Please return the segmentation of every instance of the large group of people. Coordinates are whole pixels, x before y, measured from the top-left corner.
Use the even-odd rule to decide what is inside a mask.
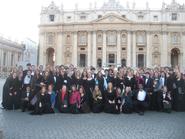
[[[89,112],[98,113],[103,112],[117,114],[124,113],[128,114],[136,112],[142,116],[146,110],[151,110],[165,112],[169,113],[173,110],[177,110],[179,109],[178,104],[185,102],[184,96],[185,90],[185,74],[181,73],[178,67],[174,68],[165,67],[145,68],[141,68],[133,69],[129,67],[119,67],[117,68],[113,67],[96,69],[92,67],[81,69],[76,68],[72,65],[67,66],[63,65],[59,66],[46,66],[45,68],[41,65],[37,67],[28,63],[26,71],[20,66],[12,70],[9,77],[7,78],[3,88],[3,97],[2,105],[5,110],[12,110],[21,109],[22,112],[29,111],[33,115],[39,115],[58,112],[63,113],[70,113],[74,114],[83,113],[91,113]],[[182,99],[178,99],[180,95]],[[183,107],[181,110],[185,110]]]

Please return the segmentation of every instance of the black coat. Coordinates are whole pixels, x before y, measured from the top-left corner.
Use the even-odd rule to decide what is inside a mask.
[[[144,78],[144,89],[148,94],[148,92],[152,92],[153,90],[153,79],[149,77],[147,83],[146,80],[148,79]]]
[[[19,86],[19,82],[17,78],[13,79],[12,77],[8,77],[3,87],[3,99],[2,106],[6,109],[11,109],[15,108],[15,109],[19,108],[20,103],[19,99],[20,101],[20,93]],[[12,96],[10,96],[10,93],[12,93]],[[16,94],[13,93],[16,92]]]
[[[129,81],[129,78],[127,77],[125,77],[125,86],[128,87],[128,86],[131,87],[132,90],[136,90],[137,86],[137,81],[136,83],[135,77],[132,77]]]

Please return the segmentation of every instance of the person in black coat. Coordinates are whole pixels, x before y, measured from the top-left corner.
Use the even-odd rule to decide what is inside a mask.
[[[100,90],[98,85],[95,85],[95,87],[93,91],[93,110],[91,110],[95,113],[99,113],[103,111],[103,99],[102,95],[101,90]]]
[[[79,89],[82,84],[81,79],[81,75],[79,70],[78,70],[76,71],[75,71],[74,75],[72,77],[71,84],[77,85],[76,86],[78,91]]]
[[[123,96],[122,107],[122,112],[126,114],[129,114],[133,112],[133,98],[132,100],[133,94],[130,87],[126,87],[125,90],[125,92]]]
[[[44,82],[43,76],[41,75],[38,69],[37,70],[36,68],[35,73],[31,81],[31,90],[33,93],[33,95],[35,95],[39,93],[40,89],[41,89],[40,84]]]
[[[131,87],[131,90],[134,91],[135,91],[137,87],[137,83],[134,76],[132,75],[131,71],[128,71],[127,76],[125,78],[125,87]]]
[[[115,79],[114,85],[116,88],[120,88],[121,89],[121,93],[122,92],[125,86],[123,75],[120,73],[118,73],[117,77]]]
[[[177,74],[174,84],[175,82],[174,86],[175,92],[174,94],[173,109],[177,111],[185,111],[185,81],[184,81],[180,72],[177,72]]]
[[[116,97],[115,101],[117,114],[121,114],[120,113],[122,109],[122,98],[123,100],[122,94],[122,90],[118,87],[116,90]]]
[[[54,77],[51,71],[48,71],[46,70],[43,77],[43,82],[46,86],[47,87],[49,86],[47,85],[53,84],[51,85],[55,85],[55,82]]]
[[[163,111],[169,113],[171,113],[171,107],[172,109],[171,101],[172,103],[171,93],[168,91],[166,86],[164,86],[162,91],[163,97],[163,101],[162,99],[163,103]]]
[[[117,114],[116,106],[115,102],[116,98],[116,93],[114,89],[113,90],[113,85],[110,81],[108,84],[107,90],[105,92],[105,101],[104,112],[109,113]]]
[[[83,78],[81,79],[82,85],[83,86],[87,96],[87,100],[88,104],[92,110],[92,103],[93,99],[92,96],[92,92],[94,89],[95,84],[95,80],[91,77],[91,73],[89,71],[88,74],[85,70],[82,75]]]
[[[32,103],[30,103],[33,97],[33,92],[32,94],[30,86],[27,86],[26,89],[26,91],[22,92],[21,99],[21,108],[23,113],[26,109],[29,110],[33,110],[33,105],[30,104]]]
[[[97,74],[95,79],[93,80],[95,80],[95,84],[99,86],[100,91],[103,93],[104,91],[104,78],[101,71],[100,70]]]
[[[146,72],[144,79],[144,84],[143,88],[146,92],[148,96],[148,102],[149,100],[148,105],[149,103],[149,109],[152,109],[152,99],[153,85],[153,80],[150,76],[150,73],[148,72]]]
[[[8,105],[8,99],[10,96],[9,95],[10,89],[10,85],[13,78],[11,74],[6,80],[4,85],[3,88],[2,102],[2,105],[4,109],[7,109]]]
[[[51,96],[47,93],[46,89],[46,85],[42,85],[40,93],[36,95],[36,100],[35,104],[34,108],[35,107],[33,112],[30,114],[35,115],[40,115],[50,113],[55,113],[52,111],[51,104],[52,106],[51,102],[51,98],[50,98]],[[34,97],[33,99],[35,99]]]
[[[10,110],[15,109],[19,109],[20,105],[19,100],[20,98],[18,82],[17,73],[15,72],[13,72],[11,76],[10,74],[10,76],[6,81],[3,88],[3,100],[2,104],[5,109]]]
[[[93,79],[95,79],[97,75],[95,72],[96,69],[93,67],[91,67],[91,74]]]
[[[84,89],[82,85],[79,89],[80,97],[80,112],[83,113],[87,113],[91,112],[90,105],[89,107],[86,91],[85,93]]]

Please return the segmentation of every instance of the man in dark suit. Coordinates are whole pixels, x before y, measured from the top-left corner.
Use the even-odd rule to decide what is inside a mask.
[[[23,113],[26,109],[31,110],[33,109],[33,107],[30,102],[33,97],[33,93],[31,92],[31,88],[32,87],[28,86],[26,87],[26,91],[22,93],[21,98],[21,108]]]
[[[25,76],[26,76],[28,71],[32,71],[32,68],[31,63],[29,63],[25,66],[27,66],[27,69],[23,71],[23,78],[25,78]]]
[[[147,71],[144,77],[144,90],[146,91],[148,98],[148,102],[149,100],[148,105],[149,103],[149,108],[152,109],[151,102],[152,95],[153,89],[153,80],[150,76],[150,73],[148,72]]]
[[[96,75],[95,70],[97,70],[93,67],[91,67],[91,74],[93,79],[97,78],[96,77]]]

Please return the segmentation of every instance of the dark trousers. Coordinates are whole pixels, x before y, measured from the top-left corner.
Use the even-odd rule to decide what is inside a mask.
[[[16,96],[12,95],[14,96],[8,96],[7,102],[7,106],[6,109],[10,110],[19,109],[20,107],[19,98],[16,94]]]
[[[147,103],[145,101],[141,101],[137,100],[135,102],[135,108],[136,112],[144,112],[146,107],[147,107]]]
[[[40,108],[39,103],[41,102],[37,102],[35,106],[34,112],[31,114],[45,114],[54,113],[54,111],[49,104],[45,103],[42,103],[42,105]]]
[[[153,92],[152,96],[151,97],[151,109],[154,110],[161,111],[162,109],[162,92],[160,91],[156,91],[158,92]]]
[[[27,109],[28,110],[33,110],[34,108],[30,103],[29,101],[23,100],[21,102],[21,110],[24,111]]]
[[[104,112],[107,113],[117,114],[118,112],[118,110],[116,108],[116,104],[111,104],[107,103],[104,108]]]
[[[157,94],[157,110],[160,111],[163,109],[162,96],[163,98],[162,93],[160,90]]]
[[[78,114],[79,113],[79,109],[78,109],[76,104],[71,104],[70,107],[70,112],[73,114]]]

